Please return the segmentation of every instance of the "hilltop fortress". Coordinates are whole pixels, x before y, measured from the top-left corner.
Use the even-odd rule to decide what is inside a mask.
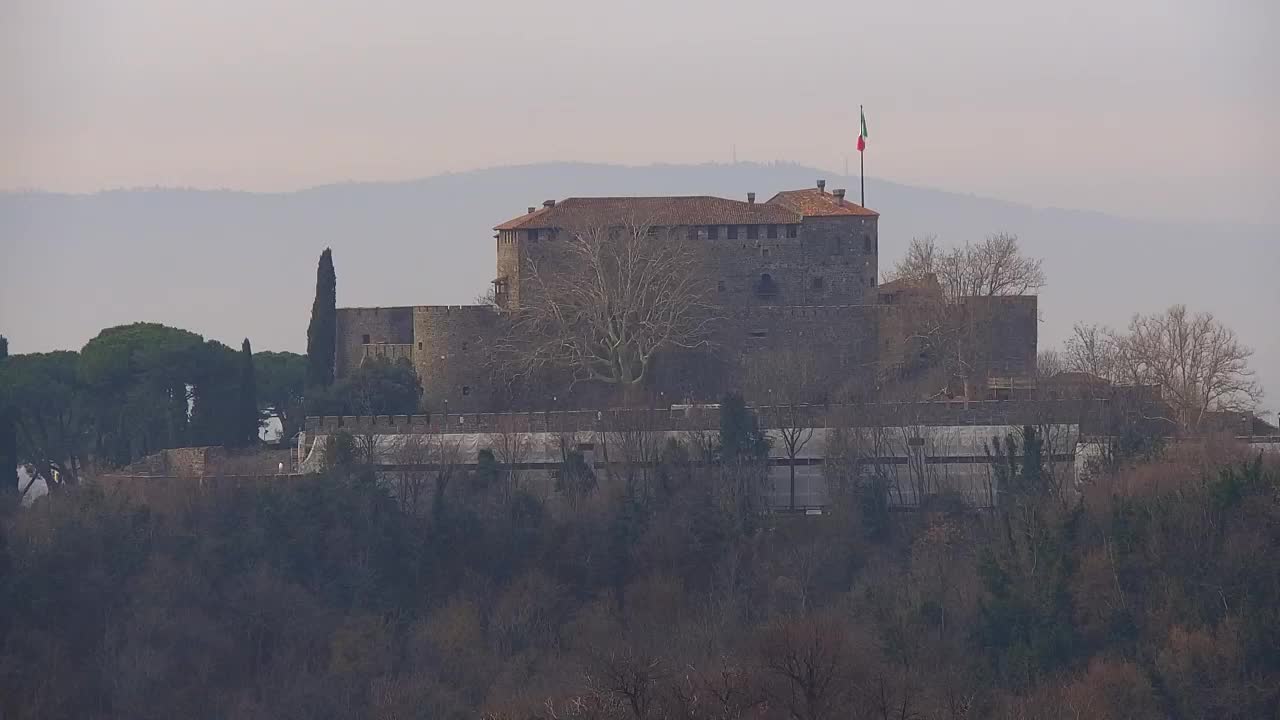
[[[463,412],[592,409],[616,405],[615,390],[600,383],[573,382],[567,372],[513,385],[493,364],[494,349],[513,328],[513,320],[531,300],[530,267],[553,273],[563,232],[588,225],[614,226],[639,217],[650,227],[701,244],[720,317],[705,347],[661,352],[642,389],[654,405],[714,402],[728,390],[762,393],[745,380],[751,358],[779,350],[810,354],[817,374],[814,380],[830,402],[923,399],[961,392],[975,398],[992,396],[1034,373],[1038,310],[1035,296],[964,298],[946,304],[935,281],[879,283],[878,213],[846,199],[844,189],[827,190],[822,180],[814,188],[780,192],[761,203],[749,192],[745,201],[704,196],[576,198],[547,202],[495,227],[496,266],[491,304],[460,306],[353,307],[337,310],[336,372],[341,377],[372,356],[410,360],[422,380],[426,408]]]

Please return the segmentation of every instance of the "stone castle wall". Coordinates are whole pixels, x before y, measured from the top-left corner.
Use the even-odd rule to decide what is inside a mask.
[[[335,368],[338,376],[343,376],[362,363],[368,345],[398,345],[414,347],[414,307],[409,307],[338,308],[336,318],[336,356]],[[407,353],[412,360],[412,349],[407,352],[401,351],[401,356]]]
[[[422,381],[428,407],[442,410],[446,401],[456,410],[480,410],[491,404],[494,387],[490,357],[494,343],[500,339],[502,318],[497,309],[487,306],[421,306],[413,309],[414,354],[414,365]]]
[[[309,435],[325,435],[343,431],[355,434],[369,433],[384,434],[565,432],[636,428],[676,431],[717,431],[720,425],[719,407],[715,405],[622,411],[579,410],[494,413],[435,413],[428,415],[337,416],[307,417],[304,428]],[[1109,404],[1107,399],[1074,399],[1066,400],[956,401],[801,406],[799,413],[800,424],[815,427],[869,427],[902,428],[937,426],[1011,426],[1057,424],[1075,424],[1086,430],[1097,430]],[[770,421],[777,416],[766,407],[755,407],[755,415],[763,428],[775,427]]]
[[[909,337],[932,316],[918,305],[824,305],[751,306],[724,317],[706,347],[666,351],[654,361],[643,394],[663,403],[713,403],[729,391],[743,392],[751,399],[758,399],[748,377],[753,362],[770,353],[796,351],[810,353],[825,392],[832,402],[872,398],[887,376],[910,381],[923,369],[936,369],[937,358],[916,359]],[[423,306],[339,311],[339,375],[349,372],[366,356],[409,357],[425,388],[424,406],[437,413],[447,406],[454,412],[480,412],[512,407],[538,409],[611,407],[621,403],[614,390],[591,383],[573,383],[569,373],[550,371],[522,387],[494,374],[494,351],[505,335],[509,316],[488,306]],[[1028,376],[1034,371],[1037,326],[1035,297],[987,298],[966,307],[975,313],[970,342],[981,370],[974,377]],[[921,392],[935,393],[947,384],[935,374],[923,376]],[[361,342],[369,334],[372,345]]]
[[[707,226],[665,228],[701,242],[708,275],[724,315],[706,347],[667,350],[654,360],[641,393],[655,403],[712,403],[731,390],[752,394],[747,375],[758,357],[781,350],[810,352],[829,401],[875,399],[886,377],[910,377],[918,386],[901,397],[931,396],[948,383],[936,376],[939,362],[912,343],[918,330],[938,318],[900,291],[893,296],[902,304],[889,304],[875,288],[878,269],[878,216],[806,216],[796,225],[717,225],[711,238]],[[530,281],[530,267],[551,273],[566,262],[560,233],[544,229],[498,231],[496,238],[496,289],[503,311],[485,306],[437,306],[339,309],[336,373],[344,376],[368,357],[409,358],[424,385],[424,408],[432,411],[477,412],[510,408],[551,409],[614,407],[622,403],[617,390],[598,383],[575,383],[568,372],[552,371],[518,382],[495,375],[495,348],[503,343],[513,313],[536,292]],[[970,318],[967,337],[983,375],[1023,376],[1034,370],[1037,326],[1035,298],[976,298],[944,312]]]

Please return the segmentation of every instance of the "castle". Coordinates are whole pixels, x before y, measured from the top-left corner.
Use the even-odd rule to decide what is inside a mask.
[[[592,224],[613,227],[632,217],[701,245],[722,317],[704,349],[672,349],[662,354],[645,383],[646,396],[656,405],[714,402],[730,389],[750,393],[743,372],[750,358],[774,351],[809,353],[818,369],[814,384],[828,389],[827,401],[906,399],[935,396],[953,386],[962,365],[966,392],[989,393],[991,377],[1007,380],[1031,376],[1036,363],[1037,306],[1035,296],[967,298],[943,308],[939,288],[927,282],[879,284],[878,213],[846,199],[844,189],[828,190],[820,179],[814,188],[780,192],[762,203],[750,192],[745,201],[705,196],[659,197],[579,197],[547,202],[495,227],[496,267],[491,305],[340,308],[337,317],[336,373],[342,377],[370,357],[410,360],[422,381],[426,407],[461,412],[516,410],[594,409],[616,403],[610,389],[551,375],[516,390],[493,370],[492,349],[513,327],[511,321],[530,300],[529,268],[554,269],[559,232]],[[964,331],[965,343],[930,343],[928,330],[941,324]]]

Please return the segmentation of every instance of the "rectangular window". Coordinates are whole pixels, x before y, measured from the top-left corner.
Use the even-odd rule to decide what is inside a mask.
[[[767,239],[776,239],[778,236],[778,226],[775,224],[771,224],[767,226]]]
[[[538,230],[532,229],[527,231],[527,239],[530,241],[537,241],[538,237]]]
[[[875,287],[876,285],[876,280],[875,276],[872,276],[868,277],[868,283],[870,287]]]
[[[747,225],[747,238],[754,240],[759,238],[759,232],[758,234],[759,225]]]
[[[417,344],[417,348],[420,350],[424,349],[423,348],[423,342],[421,341],[420,340]]]
[[[866,235],[864,238],[864,252],[867,254],[871,254],[872,250],[872,239],[870,235]]]
[[[726,292],[726,285],[725,281],[721,280],[717,284],[717,288],[718,292]]]
[[[748,333],[751,338],[763,338],[767,337],[767,330],[753,330]]]
[[[814,277],[811,281],[811,287],[815,290],[819,290],[823,289],[824,285],[824,279],[821,277]]]
[[[698,239],[698,231],[696,227],[690,226],[687,230],[687,239],[692,241]]]
[[[787,225],[786,234],[786,238],[796,238],[798,234],[798,226],[794,225]]]
[[[727,239],[734,240],[738,238],[738,225],[728,225],[727,228]]]
[[[718,226],[712,225],[706,228],[708,240],[714,240],[718,238]]]
[[[369,334],[366,334],[362,335],[362,343],[365,344],[369,344],[371,343],[371,339]]]

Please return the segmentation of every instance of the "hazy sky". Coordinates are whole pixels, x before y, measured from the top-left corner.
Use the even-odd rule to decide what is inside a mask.
[[[491,0],[487,2],[259,0],[0,0],[0,187],[86,191],[119,186],[168,185],[276,190],[343,180],[401,179],[487,166],[547,160],[586,160],[628,163],[728,161],[734,144],[740,160],[790,160],[838,169],[854,144],[858,103],[866,103],[870,131],[868,173],[899,181],[1047,205],[1096,209],[1131,215],[1275,222],[1270,213],[1280,195],[1280,65],[1280,3],[1275,0],[1116,0],[1073,2],[822,2],[650,0],[644,2]]]

